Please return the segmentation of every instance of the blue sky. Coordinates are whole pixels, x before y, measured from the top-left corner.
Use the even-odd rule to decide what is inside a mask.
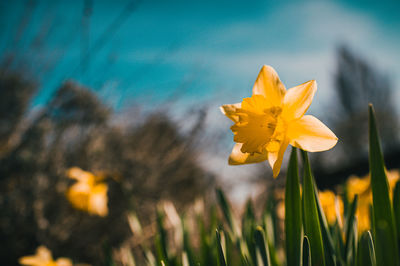
[[[399,4],[394,1],[366,1],[358,5],[345,1],[141,1],[112,32],[104,37],[104,33],[131,1],[93,1],[87,34],[82,40],[82,25],[83,1],[69,1],[65,0],[51,1],[37,0],[32,11],[32,16],[18,43],[12,41],[28,1],[1,1],[0,7],[1,21],[0,52],[11,51],[23,56],[34,75],[41,83],[42,89],[36,102],[41,103],[47,100],[59,83],[71,77],[98,92],[103,99],[115,107],[125,106],[134,101],[149,103],[162,101],[167,98],[179,96],[187,106],[200,101],[211,101],[217,104],[235,101],[249,95],[251,87],[262,64],[269,64],[276,68],[286,86],[290,87],[311,79],[317,79],[319,90],[313,109],[318,108],[333,99],[331,75],[335,72],[335,49],[338,44],[346,44],[390,76],[398,89],[399,85],[400,57],[398,50],[400,46],[400,19],[398,15]],[[41,49],[31,49],[35,38],[42,28],[46,39]],[[51,60],[58,62],[49,72],[37,71]],[[84,61],[86,71],[82,71],[81,59],[88,55],[88,60]]]
[[[39,81],[41,89],[35,101],[36,106],[45,103],[60,84],[67,78],[72,78],[96,91],[103,100],[118,110],[127,108],[134,103],[139,103],[145,108],[151,109],[167,99],[177,99],[173,112],[182,118],[187,108],[205,104],[209,107],[208,126],[229,132],[230,121],[220,114],[217,107],[222,104],[237,102],[250,95],[252,86],[262,64],[273,65],[288,88],[312,79],[318,80],[318,91],[309,112],[316,113],[319,118],[323,118],[335,98],[332,79],[336,66],[335,51],[338,45],[345,44],[391,78],[394,86],[395,101],[400,101],[400,28],[400,1],[211,1],[207,0],[197,1],[142,1],[129,12],[123,11],[130,1],[93,1],[88,27],[82,28],[83,1],[56,0],[52,1],[36,0],[31,12],[27,12],[26,1],[2,1],[0,5],[0,56],[9,53],[16,53],[23,68]],[[207,167],[221,176],[240,183],[238,196],[243,198],[244,184],[239,177],[245,178],[252,175],[255,166],[228,167],[226,162],[230,146],[217,153],[205,148],[203,160]],[[25,16],[27,22],[26,27],[22,27],[21,20]],[[40,45],[38,34],[44,37],[44,42]],[[113,23],[118,24],[111,31],[107,31]]]

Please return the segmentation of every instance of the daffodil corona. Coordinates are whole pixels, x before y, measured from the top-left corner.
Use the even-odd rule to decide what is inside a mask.
[[[312,80],[287,90],[280,80],[275,70],[269,66],[263,66],[258,76],[253,88],[253,93],[251,97],[243,99],[242,103],[224,105],[220,108],[223,113],[235,123],[231,128],[236,143],[229,158],[229,164],[235,165],[255,163],[267,160],[273,169],[273,176],[276,177],[279,173],[283,158],[284,152],[289,144],[309,152],[315,152],[329,150],[337,143],[337,138],[334,133],[319,120],[313,116],[309,115],[304,115],[311,103],[314,95],[317,89],[316,81]]]

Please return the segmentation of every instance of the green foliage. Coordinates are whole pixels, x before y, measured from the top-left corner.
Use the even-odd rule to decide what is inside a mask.
[[[229,265],[262,266],[271,265],[286,266],[297,265],[301,266],[310,265],[354,266],[369,265],[398,265],[398,242],[397,233],[400,228],[400,180],[396,185],[393,195],[393,201],[390,200],[387,180],[372,108],[370,106],[370,160],[373,201],[372,222],[373,234],[369,231],[359,233],[357,223],[357,211],[359,199],[358,195],[351,199],[344,197],[345,208],[342,219],[343,226],[338,218],[334,224],[328,223],[311,170],[307,153],[302,151],[304,173],[302,194],[298,175],[297,149],[293,148],[290,158],[287,174],[285,196],[285,209],[284,232],[280,232],[277,211],[277,203],[275,197],[269,197],[261,215],[256,211],[261,209],[254,206],[251,200],[247,202],[242,218],[238,219],[222,189],[216,189],[217,209],[212,205],[209,212],[197,214],[195,226],[187,227],[186,217],[182,218],[182,248],[174,251],[169,247],[168,234],[164,222],[164,215],[158,211],[157,220],[158,232],[156,238],[155,250],[157,261],[147,265]],[[198,245],[194,245],[191,239],[197,229],[199,238]],[[343,193],[347,193],[346,187]],[[279,240],[283,238],[285,243]]]
[[[389,188],[372,105],[368,111],[370,116],[369,133],[371,184],[373,201],[371,215],[371,231],[359,232],[358,226],[358,205],[365,204],[365,195],[361,193],[353,198],[343,197],[344,205],[343,214],[339,214],[335,222],[329,221],[323,201],[320,197],[311,169],[307,152],[301,151],[303,162],[302,191],[300,181],[296,147],[292,151],[287,172],[284,204],[285,202],[285,220],[278,216],[278,201],[271,192],[264,206],[256,205],[249,199],[240,218],[221,189],[216,189],[216,204],[211,204],[203,211],[197,210],[193,216],[186,214],[180,216],[166,208],[157,208],[154,224],[142,226],[133,210],[128,213],[128,221],[133,234],[133,248],[126,248],[123,265],[173,266],[182,265],[186,266],[209,265],[223,266],[227,265],[264,266],[298,266],[313,265],[322,266],[399,265],[400,195],[400,181],[396,184],[391,201]],[[106,242],[102,256],[102,265],[120,265],[121,261],[116,260],[114,247]],[[349,188],[344,187],[343,192],[346,196]],[[367,208],[371,204],[367,202]]]
[[[289,163],[288,171],[286,179],[285,204],[285,227],[286,235],[285,233],[286,254],[287,264],[295,266],[300,265],[301,249],[302,234],[301,211],[301,203],[300,186],[298,172],[297,153],[296,148],[293,147]]]
[[[390,200],[388,182],[386,175],[385,168],[378,135],[373,107],[370,104],[369,109],[369,158],[371,178],[371,183],[373,199],[373,220],[376,245],[376,257],[378,265],[399,265],[399,254],[395,224],[392,205]]]
[[[363,233],[359,242],[357,254],[357,266],[377,266],[376,262],[374,246],[372,238],[370,231],[368,231]]]
[[[317,205],[316,203],[315,188],[313,179],[307,153],[303,152],[304,164],[303,189],[303,194],[302,198],[303,206],[303,213],[304,233],[308,238],[310,243],[311,259],[313,265],[325,265],[324,251],[322,239],[320,220],[318,214]]]

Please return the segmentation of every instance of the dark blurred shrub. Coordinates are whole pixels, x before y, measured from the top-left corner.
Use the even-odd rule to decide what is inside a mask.
[[[398,142],[398,134],[399,126],[393,100],[392,87],[388,76],[380,72],[375,66],[353,52],[345,46],[341,46],[338,50],[337,57],[337,69],[335,75],[335,86],[337,97],[337,116],[334,120],[336,127],[335,131],[340,139],[339,147],[342,149],[347,158],[355,159],[358,156],[366,156],[367,151],[366,146],[368,133],[367,126],[367,107],[369,103],[373,103],[379,123],[381,133],[384,147],[389,149],[395,147]]]
[[[0,150],[0,240],[0,265],[14,265],[20,256],[33,253],[40,244],[45,245],[51,249],[55,257],[66,256],[78,261],[98,265],[103,262],[104,247],[116,247],[132,236],[125,216],[130,210],[134,210],[142,220],[149,223],[154,220],[155,206],[159,200],[169,199],[179,208],[184,208],[205,191],[212,183],[213,177],[198,165],[195,151],[197,131],[201,129],[201,117],[188,134],[183,134],[166,113],[157,112],[145,117],[139,117],[137,113],[130,114],[132,121],[144,121],[128,127],[112,123],[114,116],[112,110],[103,104],[90,90],[69,82],[60,87],[48,105],[42,110],[34,115],[25,115],[34,91],[34,86],[17,75],[0,75],[1,93],[0,101],[13,103],[0,107],[0,143],[8,143],[11,135],[19,136],[8,148]],[[106,180],[109,186],[109,215],[105,218],[94,216],[73,209],[65,197],[65,193],[71,182],[66,176],[67,169],[74,166],[108,176]],[[20,123],[24,123],[25,127],[17,127]]]
[[[330,107],[335,110],[328,114],[329,124],[339,139],[338,144],[329,152],[313,154],[315,174],[316,180],[320,188],[332,188],[336,185],[342,183],[351,175],[357,175],[362,176],[367,174],[369,170],[368,161],[368,115],[367,108],[369,103],[373,103],[375,110],[384,151],[388,167],[396,168],[400,166],[399,156],[400,148],[398,134],[400,128],[394,101],[392,85],[388,76],[379,70],[376,65],[368,61],[346,46],[340,46],[337,51],[337,64],[334,79],[335,96]]]

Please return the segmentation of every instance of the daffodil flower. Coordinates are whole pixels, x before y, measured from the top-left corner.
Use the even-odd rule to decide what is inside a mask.
[[[53,258],[50,250],[43,246],[39,246],[36,251],[36,254],[29,256],[20,257],[19,262],[21,265],[32,266],[72,266],[72,262],[70,259],[66,258],[58,258],[57,260],[53,260]]]
[[[373,198],[372,196],[371,179],[370,175],[360,178],[356,176],[350,176],[346,183],[347,196],[348,200],[353,200],[356,194],[358,197],[358,202],[357,206],[356,215],[358,223],[358,231],[363,232],[367,230],[370,230],[371,226],[370,221],[371,221],[370,214]],[[389,190],[390,196],[392,199],[394,190],[396,184],[400,178],[400,174],[398,170],[391,170],[385,172],[388,179]]]
[[[324,190],[326,191],[319,191],[318,196],[324,213],[328,223],[332,225],[337,221],[340,221],[339,225],[340,223],[341,225],[341,218],[343,215],[343,202],[340,196],[335,195],[334,191],[328,190]]]
[[[107,184],[99,181],[102,179],[97,177],[91,173],[83,170],[77,167],[69,168],[67,175],[71,178],[78,181],[70,187],[67,192],[67,198],[70,202],[74,208],[85,211],[91,214],[102,216],[106,216],[108,213],[108,209],[107,204],[108,200],[107,195],[108,188]]]
[[[287,90],[280,80],[275,70],[269,66],[263,66],[258,76],[253,88],[253,93],[251,97],[243,99],[242,103],[224,105],[220,108],[223,113],[235,123],[231,128],[236,143],[229,158],[229,164],[235,165],[255,163],[267,160],[273,169],[273,176],[277,177],[280,171],[284,153],[289,144],[309,152],[313,152],[324,151],[332,148],[337,142],[337,138],[334,133],[319,120],[313,116],[309,115],[304,115],[311,103],[317,88],[316,81],[312,80]]]

